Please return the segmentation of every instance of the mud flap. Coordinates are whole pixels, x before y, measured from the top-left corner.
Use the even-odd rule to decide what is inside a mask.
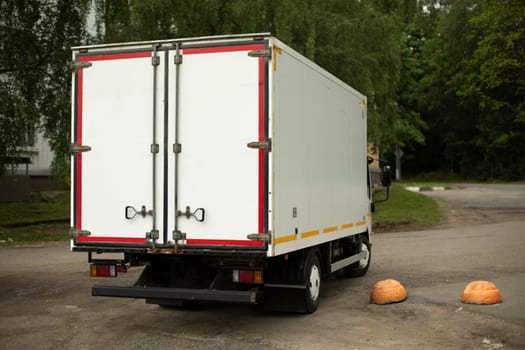
[[[264,290],[264,309],[270,311],[288,312],[305,313],[306,311],[305,300],[307,291],[306,286],[302,285],[265,285]]]

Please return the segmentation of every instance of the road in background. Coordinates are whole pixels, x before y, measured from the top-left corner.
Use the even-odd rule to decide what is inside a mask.
[[[525,185],[462,185],[460,189],[428,193],[457,211],[454,220],[447,223],[446,228],[421,231],[375,234],[371,269],[365,277],[351,280],[336,275],[324,281],[320,309],[313,315],[269,313],[256,306],[238,305],[204,305],[192,310],[163,308],[145,304],[142,300],[90,297],[90,286],[96,283],[131,284],[140,273],[138,269],[121,275],[115,280],[89,278],[86,254],[68,252],[67,242],[41,244],[33,246],[0,248],[0,349],[172,349],[185,348],[208,349],[448,349],[522,349],[525,342],[525,257],[523,253],[525,249]],[[493,281],[503,294],[503,304],[487,306],[466,305],[460,302],[461,293],[468,282],[481,279]],[[409,297],[405,302],[382,306],[369,304],[369,292],[375,282],[388,278],[398,279],[408,289]],[[461,212],[468,218],[467,224],[461,221]]]
[[[525,185],[521,184],[453,184],[449,190],[443,191],[435,191],[421,192],[436,199],[450,204],[458,208],[468,210],[473,214],[477,214],[484,218],[488,223],[510,221],[517,220],[521,221],[525,220]]]

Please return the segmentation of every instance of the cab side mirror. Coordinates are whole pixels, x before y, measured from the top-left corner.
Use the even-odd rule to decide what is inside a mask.
[[[386,165],[381,168],[381,173],[380,177],[382,185],[382,186],[386,187],[390,187],[392,184],[392,178],[391,169],[389,165]]]

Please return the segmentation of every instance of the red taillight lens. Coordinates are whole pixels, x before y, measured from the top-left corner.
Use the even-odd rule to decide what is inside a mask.
[[[242,283],[252,283],[254,278],[253,277],[253,271],[241,270],[239,272],[239,281]]]
[[[117,267],[116,265],[96,264],[91,264],[90,267],[90,275],[93,277],[116,277],[117,275]]]

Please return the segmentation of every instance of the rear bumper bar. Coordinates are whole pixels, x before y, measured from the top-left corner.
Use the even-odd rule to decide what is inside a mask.
[[[244,291],[222,290],[198,289],[175,288],[155,287],[130,287],[114,286],[94,285],[92,288],[92,295],[97,296],[135,298],[153,299],[170,301],[171,300],[213,301],[218,302],[243,303],[253,304],[257,303],[257,290]]]

